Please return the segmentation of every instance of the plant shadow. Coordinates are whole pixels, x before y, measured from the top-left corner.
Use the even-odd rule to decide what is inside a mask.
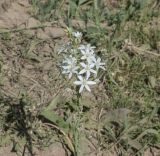
[[[7,131],[11,131],[12,134],[14,134],[14,136],[12,140],[13,144],[12,150],[10,151],[18,153],[20,152],[23,156],[27,153],[26,152],[31,156],[33,156],[35,155],[33,151],[33,141],[31,133],[31,125],[33,118],[31,113],[27,107],[28,103],[27,103],[22,99],[24,98],[18,99],[14,99],[9,97],[6,98],[0,99],[0,105],[1,103],[5,104],[6,110],[6,112],[4,117],[5,121],[4,119],[5,126],[4,124],[3,130],[7,132]],[[22,142],[23,149],[22,151],[18,151],[20,150],[19,145],[20,147]],[[23,141],[21,140],[25,140],[25,144]]]

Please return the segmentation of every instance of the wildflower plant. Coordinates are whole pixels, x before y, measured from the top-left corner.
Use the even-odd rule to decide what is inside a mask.
[[[73,32],[72,29],[68,28],[67,31],[67,33],[70,39],[70,41],[60,49],[58,53],[63,56],[63,59],[60,66],[61,68],[62,74],[63,74],[67,75],[68,79],[74,79],[74,80],[73,84],[79,87],[79,93],[83,92],[84,90],[85,89],[90,92],[91,91],[90,86],[96,84],[97,77],[100,70],[105,70],[105,63],[102,63],[100,57],[96,55],[96,47],[88,43],[83,44],[82,39],[83,36],[81,32]]]

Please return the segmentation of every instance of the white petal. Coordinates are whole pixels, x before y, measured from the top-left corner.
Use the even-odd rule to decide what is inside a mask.
[[[77,85],[81,85],[82,84],[81,81],[75,81],[74,84]]]
[[[68,69],[70,67],[68,66],[62,66],[63,69]]]
[[[83,78],[80,74],[78,77],[80,81],[83,81]]]
[[[98,73],[94,70],[92,69],[89,71],[95,74]]]
[[[80,63],[82,67],[86,68],[86,64],[83,62]]]
[[[90,71],[87,71],[87,80],[90,76]]]
[[[96,61],[96,59],[94,55],[93,58],[92,58],[95,63]]]
[[[72,76],[72,72],[70,72],[69,74],[69,78],[70,80]]]
[[[88,63],[94,62],[93,61],[93,57],[87,57],[87,59]]]
[[[90,65],[94,63],[92,59],[87,59],[87,63]]]
[[[84,87],[84,85],[81,85],[80,90],[79,88],[79,93],[81,93],[83,91]]]
[[[79,69],[79,66],[75,66],[74,69],[75,70]]]
[[[84,60],[86,59],[86,56],[82,56],[81,59]]]
[[[101,62],[101,58],[99,57],[98,56],[97,62]]]
[[[99,67],[104,70],[106,69],[102,66]]]
[[[85,49],[85,46],[84,45],[80,45],[78,49]]]
[[[83,69],[78,73],[81,74],[82,74],[86,72],[86,71],[87,70]]]
[[[81,55],[85,55],[85,51],[82,49],[80,49],[80,52],[83,54]]]
[[[105,63],[100,63],[100,65],[105,65]]]
[[[95,64],[93,63],[92,62],[89,66],[91,67],[89,68],[93,68]]]
[[[90,93],[91,91],[88,85],[85,85],[85,87]]]
[[[92,81],[87,81],[88,86],[89,85],[93,85],[97,83],[93,81]]]

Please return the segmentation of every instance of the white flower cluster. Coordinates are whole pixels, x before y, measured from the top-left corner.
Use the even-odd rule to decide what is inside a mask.
[[[62,73],[68,75],[69,80],[70,79],[74,76],[79,79],[75,81],[74,80],[74,84],[80,86],[79,91],[80,94],[84,89],[84,88],[89,91],[91,91],[89,86],[92,85],[96,84],[96,81],[94,80],[93,82],[93,79],[96,79],[96,78],[100,68],[101,69],[105,70],[104,65],[106,64],[101,62],[101,58],[97,56],[96,57],[95,51],[94,51],[96,47],[92,46],[89,44],[81,44],[82,37],[82,33],[80,32],[71,32],[70,34],[71,38],[71,42],[67,43],[67,46],[62,47],[59,52],[59,53],[63,55],[64,60],[63,60],[61,65]]]

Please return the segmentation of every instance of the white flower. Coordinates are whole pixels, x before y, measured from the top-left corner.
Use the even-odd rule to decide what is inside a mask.
[[[77,63],[77,59],[71,55],[69,57],[62,61],[64,62],[61,63],[66,64],[76,64]]]
[[[101,58],[99,56],[97,60],[96,59],[92,60],[94,61],[94,65],[95,65],[97,71],[99,68],[100,68],[104,70],[105,70],[104,65],[106,64],[101,62]]]
[[[77,74],[78,74],[78,71],[77,71],[79,67],[77,66],[69,65],[67,66],[63,66],[61,67],[65,70],[62,71],[62,74],[69,74],[69,79],[71,79],[71,78],[74,73]]]
[[[76,71],[80,68],[77,66],[76,67],[76,62],[77,62],[76,58],[75,58],[71,56],[69,57],[71,58],[67,58],[67,59],[63,61],[63,65],[64,64],[66,65],[62,66],[63,70],[62,73],[65,74],[69,74],[69,80],[75,72],[76,75],[77,73],[78,75],[78,71]]]
[[[87,75],[87,80],[89,78],[91,73],[92,73],[96,74],[97,72],[91,68],[95,67],[94,66],[94,64],[87,64],[86,66],[86,64],[82,62],[80,63],[81,65],[84,69],[82,69],[79,73],[79,74],[83,74],[86,73]]]
[[[97,48],[95,46],[91,46],[91,44],[86,44],[88,45],[80,45],[79,48],[81,52],[84,51],[82,52],[87,52],[87,53],[91,52],[94,53],[94,49]]]
[[[72,35],[77,38],[82,38],[82,33],[77,31],[78,32],[73,32]]]
[[[80,94],[83,90],[85,88],[90,92],[91,91],[89,87],[89,85],[93,85],[97,83],[93,81],[88,81],[88,79],[83,79],[83,77],[82,76],[78,76],[78,77],[80,81],[75,81],[74,84],[79,85],[81,85],[79,91]]]
[[[81,59],[84,60],[88,60],[86,61],[91,62],[94,58],[95,60],[94,48],[96,47],[91,47],[91,45],[89,44],[85,45],[79,45],[81,46],[77,49],[81,49],[80,50],[82,54],[82,55]]]

